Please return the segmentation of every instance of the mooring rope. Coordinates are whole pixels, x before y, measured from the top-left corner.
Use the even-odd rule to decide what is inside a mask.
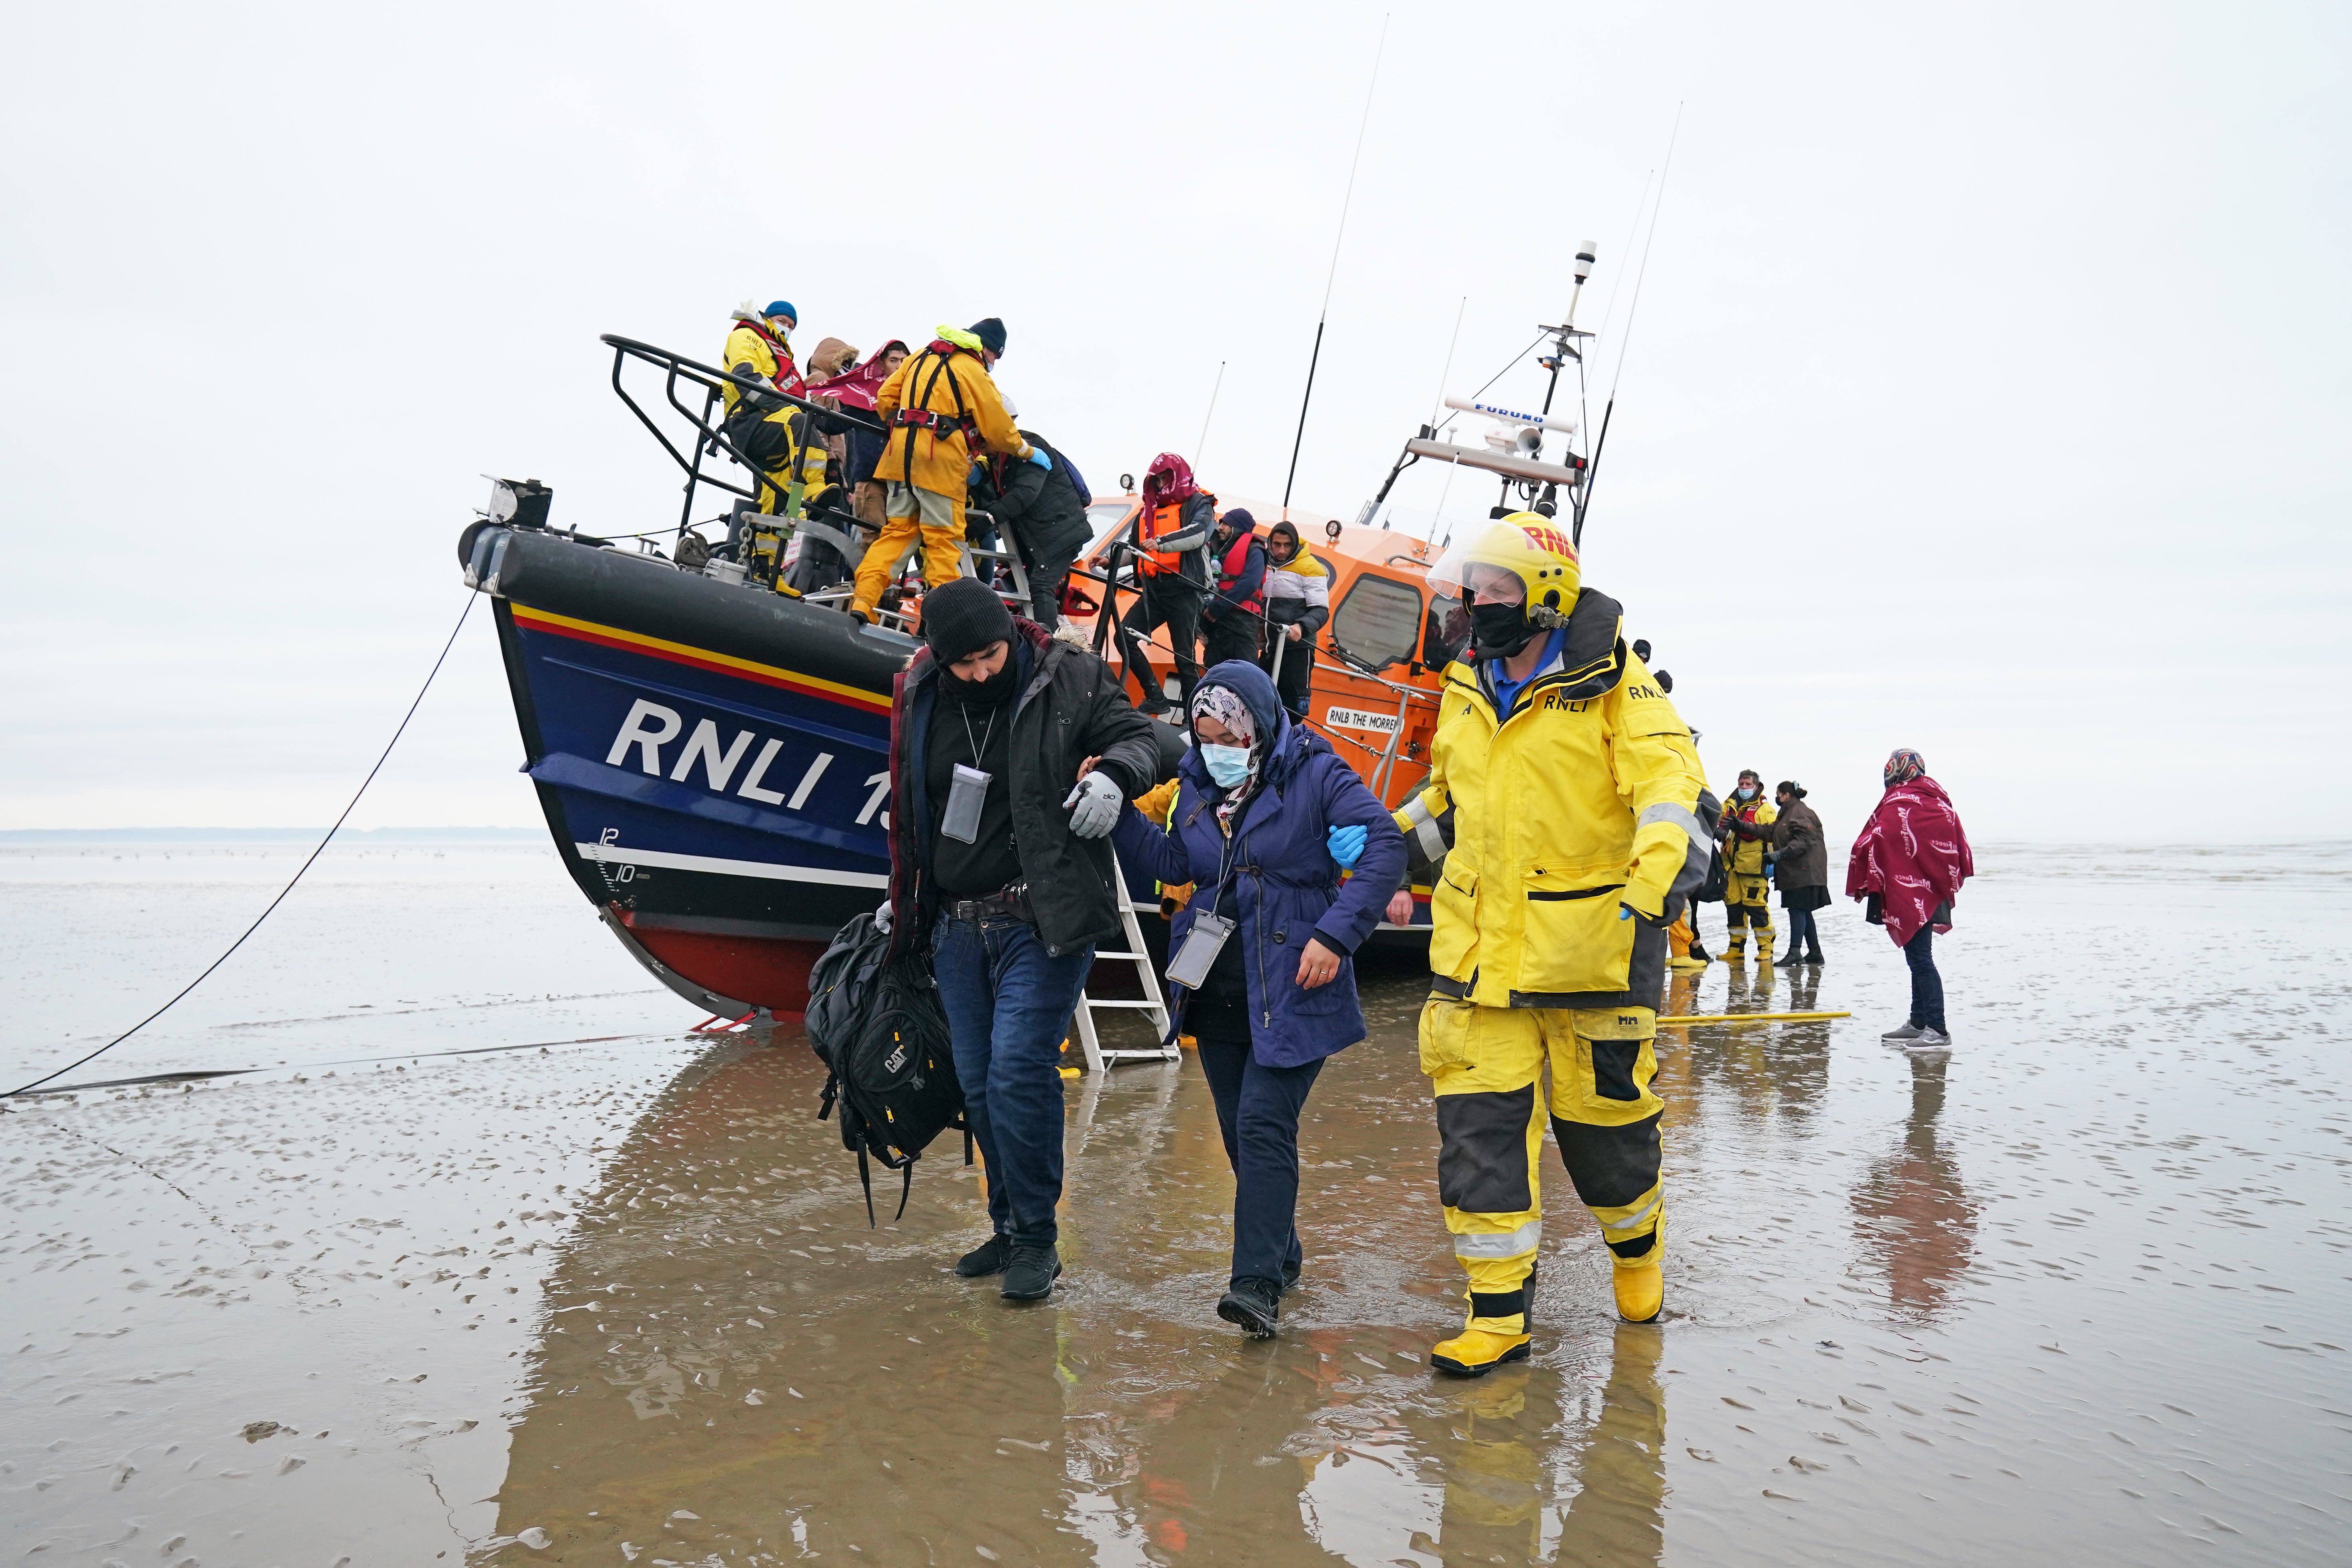
[[[82,1058],[2,1095],[0,1099],[14,1099],[43,1086],[105,1053],[140,1031],[192,992],[231,957],[289,895],[341,828],[390,755],[436,679],[470,613],[478,595],[470,588],[466,594],[466,605],[424,683],[382,752],[331,826],[279,892],[234,942],[169,1000],[131,1027]]]

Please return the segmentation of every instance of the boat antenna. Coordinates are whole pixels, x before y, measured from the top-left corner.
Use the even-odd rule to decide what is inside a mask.
[[[1640,297],[1678,135],[1684,105],[1679,102],[1665,158],[1659,175],[1657,191],[1628,310],[1627,319],[1602,422],[1577,505],[1572,531],[1572,541],[1580,546],[1580,536],[1608,434]]]
[[[1384,12],[1381,37],[1372,68],[1346,188],[1324,295],[1310,357],[1310,364],[1282,502],[1282,517],[1287,521],[1287,515],[1322,341],[1353,189],[1384,49],[1390,16]]]
[[[1202,427],[1192,458],[1192,467],[1197,472],[1202,467],[1206,437],[1213,419],[1214,407],[1222,384],[1222,377],[1226,362],[1221,360],[1218,368]]]
[[[1466,304],[1466,296],[1463,296],[1457,306],[1457,314],[1438,387],[1433,398],[1429,424],[1433,426],[1439,422],[1445,384],[1450,376],[1451,363],[1458,342],[1459,331]]]

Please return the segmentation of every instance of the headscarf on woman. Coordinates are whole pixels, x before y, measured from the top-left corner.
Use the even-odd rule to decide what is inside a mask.
[[[1250,747],[1249,775],[1241,784],[1226,789],[1216,806],[1219,822],[1229,833],[1232,816],[1254,791],[1263,773],[1266,749],[1260,742],[1258,722],[1239,692],[1228,686],[1203,681],[1195,689],[1189,717],[1194,728],[1195,745],[1199,744],[1196,726],[1202,717],[1212,718]]]
[[[1897,947],[1905,944],[1950,902],[1974,870],[1971,848],[1947,792],[1925,773],[1924,761],[1915,750],[1896,749],[1885,765],[1887,787],[1850,851],[1846,894],[1856,900],[1880,894],[1885,928]],[[1948,919],[1933,926],[1938,935],[1952,929]]]

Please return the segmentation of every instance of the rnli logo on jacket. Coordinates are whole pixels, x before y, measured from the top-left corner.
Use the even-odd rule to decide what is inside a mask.
[[[1563,694],[1556,691],[1545,694],[1540,705],[1542,710],[1580,713],[1591,706],[1591,699],[1576,700],[1568,698]]]
[[[1398,715],[1391,713],[1358,710],[1335,705],[1328,708],[1324,722],[1329,728],[1356,730],[1382,734],[1393,734],[1399,728]]]

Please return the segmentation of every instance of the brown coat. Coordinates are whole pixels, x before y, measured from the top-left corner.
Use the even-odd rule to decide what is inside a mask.
[[[1792,889],[1827,885],[1827,858],[1822,826],[1816,813],[1801,800],[1793,800],[1780,810],[1772,828],[1772,844],[1776,851],[1775,882],[1784,894]]]

